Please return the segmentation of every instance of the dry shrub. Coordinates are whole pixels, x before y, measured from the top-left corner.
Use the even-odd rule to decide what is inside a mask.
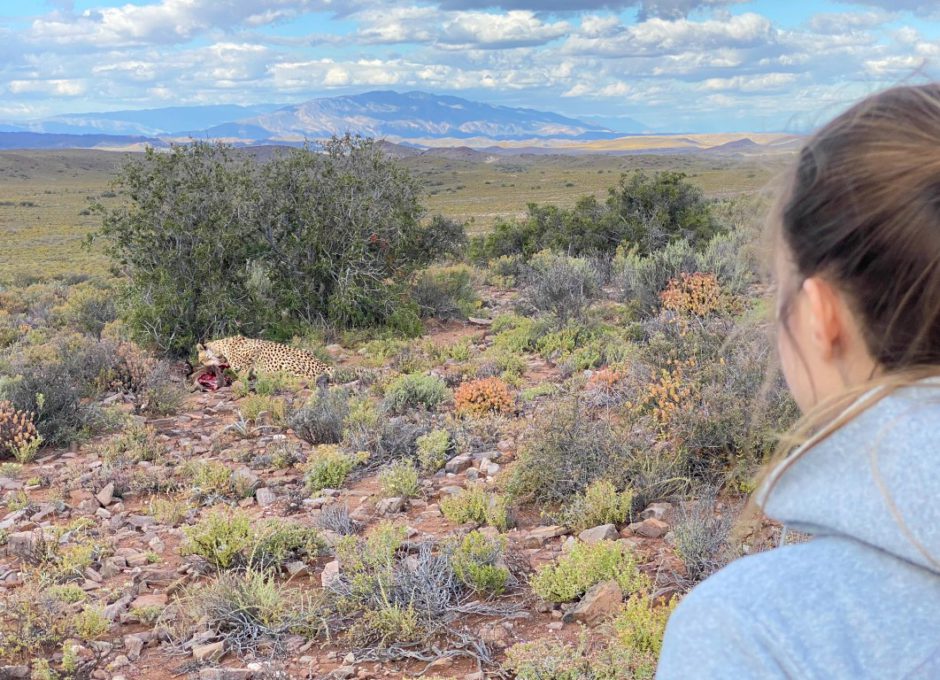
[[[458,387],[454,394],[456,412],[461,415],[481,416],[493,413],[507,414],[512,412],[514,405],[514,400],[506,383],[499,378],[491,377],[465,382]]]
[[[39,438],[35,425],[33,413],[15,409],[10,401],[0,401],[0,454],[8,454],[18,458],[21,456],[21,452],[28,451],[33,447]]]
[[[663,308],[682,316],[690,316],[705,317],[718,313],[727,313],[732,311],[736,308],[735,300],[723,290],[715,274],[696,272],[691,274],[684,272],[678,277],[671,279],[666,289],[660,293]]]

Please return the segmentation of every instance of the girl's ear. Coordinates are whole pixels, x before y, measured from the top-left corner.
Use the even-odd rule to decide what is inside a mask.
[[[840,349],[840,345],[845,339],[848,330],[847,325],[848,319],[844,317],[846,311],[840,294],[830,283],[819,277],[810,277],[803,282],[803,291],[806,296],[812,321],[812,334],[813,340],[822,358],[830,361]]]

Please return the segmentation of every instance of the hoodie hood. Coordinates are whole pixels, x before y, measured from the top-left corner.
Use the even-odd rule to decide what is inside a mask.
[[[930,381],[899,390],[861,413],[818,444],[809,443],[806,451],[787,469],[778,466],[758,493],[758,501],[768,516],[797,531],[820,536],[842,536],[860,542],[940,575],[940,382]]]

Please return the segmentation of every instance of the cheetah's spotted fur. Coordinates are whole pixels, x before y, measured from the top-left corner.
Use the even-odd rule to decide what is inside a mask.
[[[238,373],[253,371],[257,373],[285,373],[301,377],[315,379],[323,377],[332,378],[333,368],[309,352],[271,341],[246,338],[242,336],[233,336],[209,342],[204,346],[198,345],[200,365],[215,365],[226,363]]]

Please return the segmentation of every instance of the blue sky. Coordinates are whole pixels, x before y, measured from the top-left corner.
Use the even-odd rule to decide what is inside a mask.
[[[68,113],[182,105],[280,103],[380,89],[423,90],[512,106],[529,106],[616,126],[623,117],[640,120],[652,129],[682,132],[806,130],[866,93],[903,81],[938,77],[940,54],[940,0],[856,0],[852,2],[789,0],[330,0],[19,0],[0,6],[0,120],[15,122]]]

